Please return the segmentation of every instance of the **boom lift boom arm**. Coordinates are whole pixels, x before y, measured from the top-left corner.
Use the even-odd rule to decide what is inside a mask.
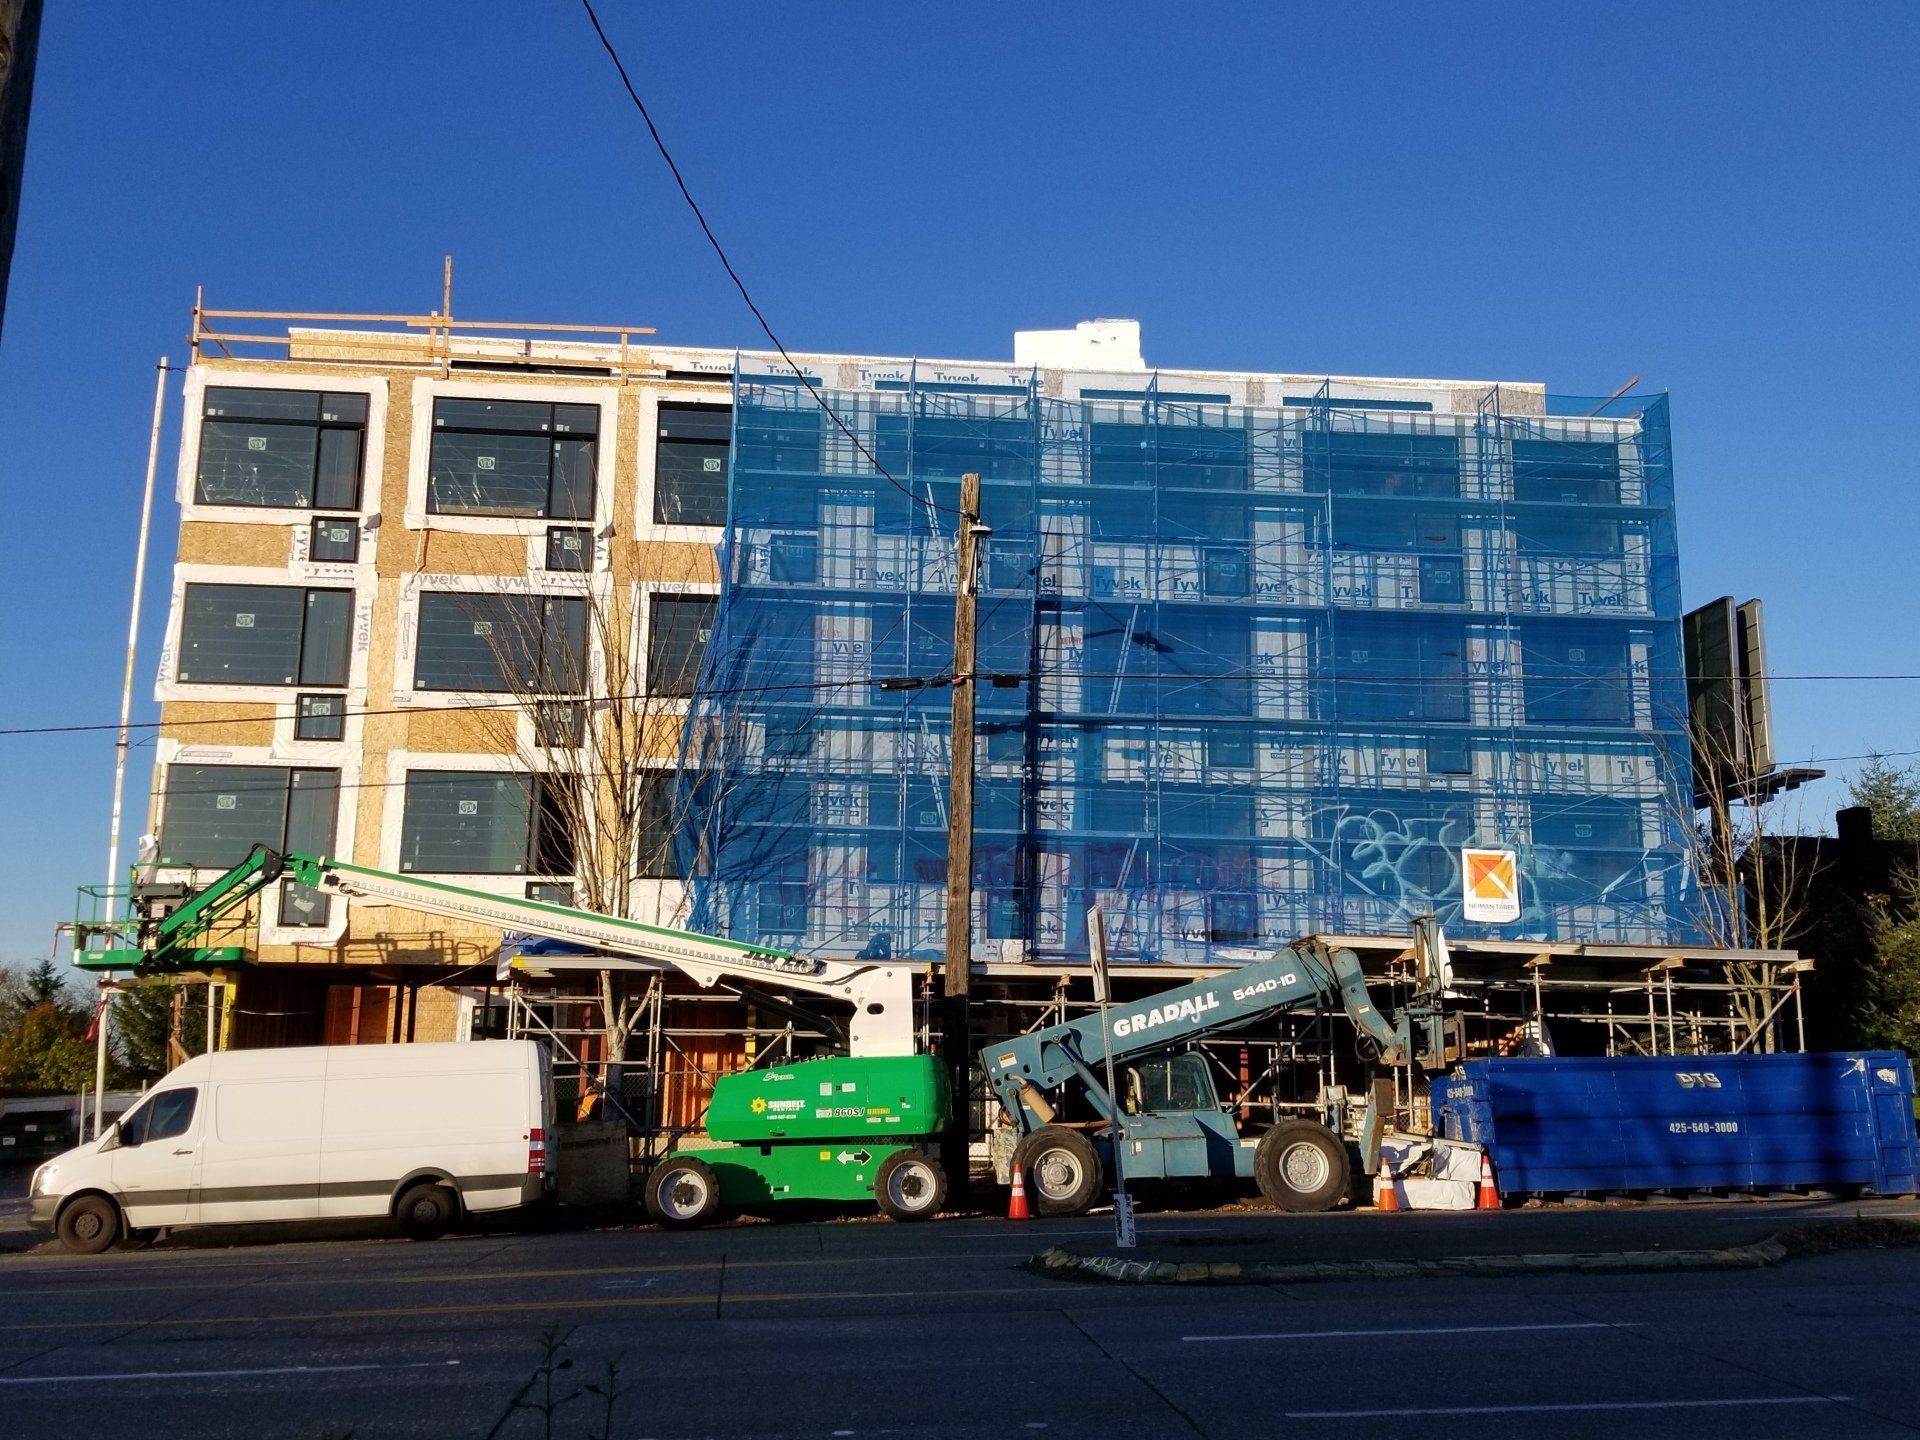
[[[312,856],[280,853],[261,846],[161,919],[141,925],[137,948],[81,950],[75,961],[90,968],[120,968],[143,964],[170,967],[194,963],[212,927],[282,876],[326,893],[582,944],[603,951],[673,966],[707,988],[724,981],[794,990],[847,1002],[855,1012],[848,1030],[849,1053],[855,1057],[913,1055],[915,1046],[910,968],[895,964],[815,958],[535,900],[521,899]]]

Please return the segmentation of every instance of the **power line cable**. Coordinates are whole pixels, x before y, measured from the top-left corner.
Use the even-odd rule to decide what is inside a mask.
[[[804,385],[810,397],[874,468],[913,502],[959,517],[962,513],[957,507],[947,506],[915,494],[880,462],[875,454],[842,419],[792,357],[750,292],[702,211],[597,14],[590,0],[582,0],[583,7],[604,50],[611,60],[632,103],[645,124],[654,145],[670,171],[682,197],[733,284],[760,327],[797,379]]]
[[[1433,675],[1402,674],[1330,675],[1280,674],[1260,669],[1160,672],[1143,670],[1093,671],[1061,668],[1038,671],[1005,671],[982,668],[972,674],[976,682],[1002,677],[1018,681],[1131,680],[1146,682],[1202,683],[1246,679],[1359,687],[1380,685],[1485,686],[1509,681],[1564,682],[1567,687],[1648,679],[1647,675],[1631,672],[1559,674]],[[820,681],[798,681],[701,689],[688,694],[635,693],[612,695],[523,695],[498,701],[464,702],[442,706],[421,705],[349,708],[336,712],[340,718],[487,712],[521,709],[544,703],[587,705],[642,702],[701,702],[740,696],[815,692],[880,686],[892,676],[873,675]],[[129,722],[127,729],[155,731],[273,721],[281,717],[238,717],[229,715],[194,719],[167,719]],[[116,731],[121,727],[118,721],[0,727],[0,738]],[[1917,682],[1920,673],[1768,675],[1769,682]],[[913,677],[920,684],[902,689],[937,687],[951,683],[953,675],[944,673]],[[1670,674],[1652,678],[1672,684],[1685,677]],[[1733,681],[1735,676],[1694,677],[1696,679]]]

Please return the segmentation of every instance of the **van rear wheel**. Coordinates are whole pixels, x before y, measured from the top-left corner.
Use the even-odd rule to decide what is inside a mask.
[[[431,1240],[443,1234],[451,1227],[457,1211],[457,1204],[453,1193],[444,1185],[433,1182],[423,1182],[408,1189],[401,1197],[396,1208],[396,1216],[403,1234],[414,1240]]]
[[[84,1195],[72,1201],[60,1213],[57,1224],[57,1233],[64,1246],[71,1251],[83,1254],[98,1254],[109,1248],[121,1237],[122,1224],[119,1209],[113,1201],[102,1195]]]

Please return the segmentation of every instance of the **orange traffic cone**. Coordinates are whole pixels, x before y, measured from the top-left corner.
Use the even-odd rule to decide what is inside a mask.
[[[1022,1167],[1016,1163],[1012,1169],[1012,1184],[1009,1207],[1007,1214],[1008,1220],[1026,1220],[1030,1218],[1028,1203],[1024,1184]]]
[[[1382,1213],[1400,1212],[1404,1208],[1398,1194],[1395,1179],[1387,1163],[1383,1161],[1375,1186],[1375,1201],[1377,1209]]]
[[[1496,1186],[1488,1153],[1483,1149],[1475,1208],[1481,1210],[1499,1210],[1503,1208],[1499,1192]]]

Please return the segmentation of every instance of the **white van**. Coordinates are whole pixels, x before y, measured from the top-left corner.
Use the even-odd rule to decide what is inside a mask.
[[[462,1215],[526,1205],[541,1194],[550,1175],[551,1085],[545,1053],[529,1040],[245,1050],[199,1056],[174,1069],[134,1108],[96,1140],[63,1153],[35,1171],[29,1217],[77,1252],[97,1253],[121,1239],[186,1225],[391,1216],[416,1239],[440,1234]]]

